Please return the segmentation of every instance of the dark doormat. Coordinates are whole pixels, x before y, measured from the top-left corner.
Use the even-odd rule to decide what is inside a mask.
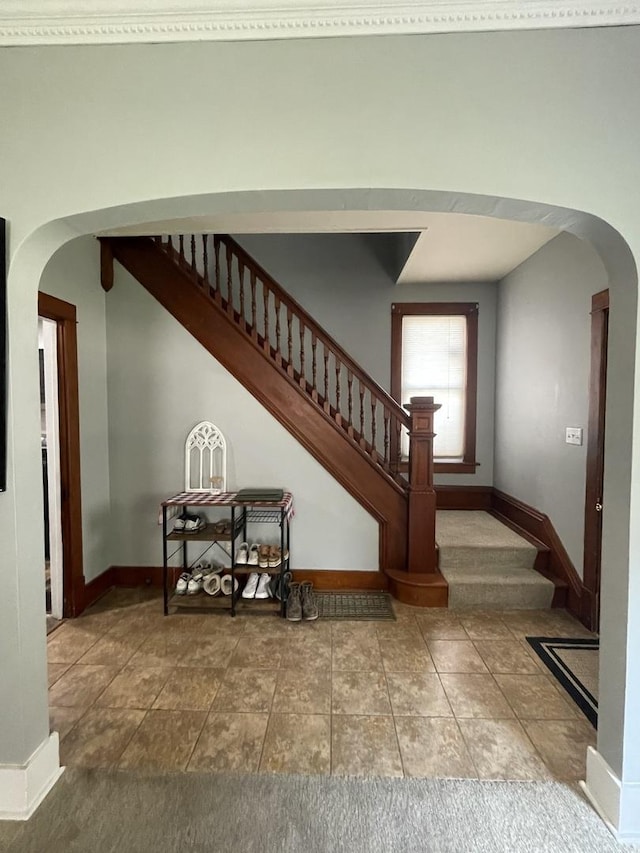
[[[388,593],[380,592],[320,592],[314,591],[320,617],[331,619],[364,620],[395,620],[391,597]]]
[[[597,687],[599,644],[599,639],[581,639],[538,637],[526,637],[527,641],[542,661],[596,729],[598,720],[598,694]]]

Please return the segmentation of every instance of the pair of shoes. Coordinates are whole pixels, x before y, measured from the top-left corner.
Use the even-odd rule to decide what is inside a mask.
[[[212,577],[217,577],[223,568],[220,564],[214,563],[213,565],[207,560],[203,559],[192,568],[191,572],[183,572],[178,579],[175,590],[176,595],[195,595],[201,592],[204,587],[206,582]]]
[[[288,599],[290,585],[292,578],[292,573],[288,571],[281,574],[275,574],[272,578],[269,586],[269,590],[272,598],[275,598],[280,601]]]
[[[287,600],[286,617],[289,621],[299,622],[303,619],[307,621],[313,621],[317,619],[319,614],[313,593],[313,586],[311,582],[305,582],[301,583],[291,583]]]
[[[214,523],[213,528],[214,533],[221,535],[230,535],[232,531],[232,526],[231,519],[224,519]]]
[[[230,574],[221,575],[209,575],[204,582],[204,592],[211,596],[215,596],[221,593],[226,596],[230,596],[233,591],[237,591],[238,587],[238,583],[237,579],[233,579]]]
[[[271,578],[269,574],[265,573],[258,574],[257,572],[252,572],[249,577],[242,593],[243,599],[267,599],[271,597],[270,586]]]
[[[282,552],[280,546],[256,543],[254,543],[250,546],[246,541],[239,545],[236,556],[236,565],[242,566],[246,565],[251,566],[256,566],[262,568],[277,568],[282,563]],[[289,552],[285,550],[284,560],[288,560]]]
[[[200,516],[186,513],[175,521],[172,532],[177,533],[196,533],[206,528],[207,524],[205,519]]]

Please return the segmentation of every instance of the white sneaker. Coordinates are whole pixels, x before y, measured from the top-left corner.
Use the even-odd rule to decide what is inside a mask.
[[[186,593],[188,595],[195,595],[200,593],[203,587],[204,576],[202,572],[198,571],[193,573],[188,583]]]
[[[257,542],[251,545],[248,554],[248,565],[253,566],[258,566],[259,560],[259,550],[260,546]]]
[[[238,588],[238,583],[237,579],[233,579],[233,588],[232,585],[232,576],[229,574],[222,576],[220,580],[221,584],[221,590],[222,594],[228,596],[232,594],[232,591],[236,591]]]
[[[256,595],[256,590],[257,590],[260,578],[257,572],[252,572],[249,576],[248,580],[242,593],[242,597],[245,599],[253,599]]]
[[[221,590],[221,579],[219,574],[212,572],[206,576],[203,582],[203,588],[205,593],[211,596],[215,596],[219,594]]]
[[[255,599],[267,599],[271,597],[269,586],[271,580],[271,576],[266,573],[262,573],[259,578],[257,589],[255,593]]]
[[[180,576],[176,584],[175,590],[175,594],[180,595],[185,595],[187,592],[189,582],[191,578],[191,574],[189,573],[183,572]]]
[[[239,545],[236,555],[236,565],[246,565],[248,561],[249,547],[248,542],[244,542]]]

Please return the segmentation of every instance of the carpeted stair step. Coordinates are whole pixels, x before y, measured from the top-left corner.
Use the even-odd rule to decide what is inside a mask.
[[[448,568],[466,569],[473,571],[496,566],[533,568],[538,553],[536,547],[486,512],[464,511],[438,511],[436,523],[436,538],[439,548],[439,566],[441,571]]]
[[[474,570],[467,568],[448,568],[441,571],[449,586],[448,607],[453,608],[479,608],[493,610],[524,609],[549,609],[551,605],[555,589],[554,583],[535,571],[517,566],[496,566]]]
[[[439,548],[439,569],[449,585],[449,608],[513,609],[545,609],[551,606],[555,589],[554,583],[533,569],[538,552],[536,547],[488,513],[472,511],[438,511],[436,523],[436,538]]]

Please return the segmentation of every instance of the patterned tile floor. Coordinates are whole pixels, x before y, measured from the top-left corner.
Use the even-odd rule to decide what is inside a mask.
[[[547,673],[524,639],[525,635],[590,636],[583,627],[563,611],[480,612],[418,609],[395,603],[397,622],[342,622],[289,623],[274,616],[182,615],[162,616],[159,595],[145,590],[115,590],[79,619],[66,622],[48,638],[51,725],[61,736],[61,759],[65,765],[170,770],[401,776],[576,780],[583,777],[586,747],[596,742],[593,728]]]

